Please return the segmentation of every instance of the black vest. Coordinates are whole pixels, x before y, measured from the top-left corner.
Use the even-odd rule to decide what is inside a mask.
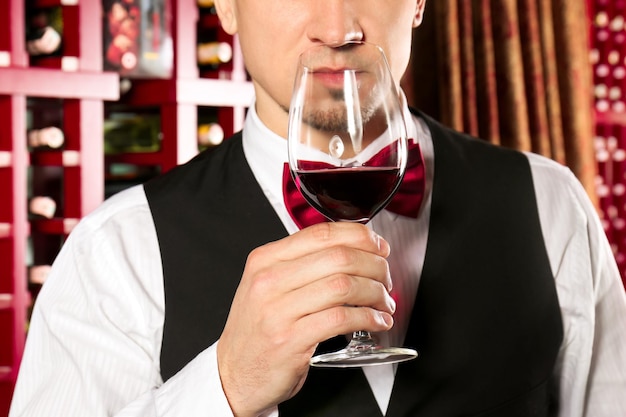
[[[423,115],[431,130],[436,158],[429,234],[423,271],[405,345],[418,349],[420,358],[399,365],[387,415],[391,417],[426,416],[550,416],[557,407],[551,377],[562,338],[562,325],[556,290],[542,236],[530,168],[525,155],[452,132]],[[255,247],[288,235],[250,171],[242,151],[241,134],[237,134],[213,151],[202,153],[191,161],[144,185],[156,227],[163,262],[165,297],[165,319],[160,370],[165,381],[220,337],[248,253]],[[378,417],[382,416],[361,369],[311,369],[303,389],[293,398],[279,406],[281,416]],[[328,351],[345,346],[343,335],[320,345],[318,351]]]

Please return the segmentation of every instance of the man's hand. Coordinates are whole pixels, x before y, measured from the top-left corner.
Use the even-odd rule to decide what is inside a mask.
[[[340,334],[348,334],[358,330],[383,331],[391,329],[395,303],[389,295],[391,280],[386,258],[389,254],[389,246],[386,241],[362,225],[351,223],[322,223],[302,230],[291,236],[255,249],[250,254],[226,324],[218,345],[217,353],[219,370],[224,391],[236,417],[254,416],[294,396],[302,386],[308,372],[310,359],[318,343]]]

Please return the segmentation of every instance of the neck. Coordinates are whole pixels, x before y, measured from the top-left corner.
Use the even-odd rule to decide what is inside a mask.
[[[280,104],[272,98],[259,86],[255,82],[255,90],[256,94],[255,109],[259,120],[269,129],[276,134],[285,139],[287,138],[289,111],[288,103],[286,106]]]

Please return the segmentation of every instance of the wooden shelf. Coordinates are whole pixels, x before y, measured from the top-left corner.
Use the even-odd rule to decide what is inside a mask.
[[[105,156],[105,164],[121,163],[142,166],[151,166],[160,165],[163,160],[163,153],[159,151],[157,152],[142,152],[124,153],[109,155]]]
[[[32,152],[30,156],[30,161],[31,165],[44,166],[51,166],[74,167],[81,165],[81,155],[79,151],[66,150],[62,151],[40,151]]]
[[[9,309],[13,307],[13,295],[11,294],[4,293],[0,293],[0,310],[5,310]]]
[[[67,72],[56,69],[40,68],[11,68],[0,68],[0,95],[11,95],[18,94],[27,96],[49,98],[76,99],[119,100],[119,77],[117,73],[89,72]]]
[[[196,78],[192,79],[150,80],[138,80],[133,82],[133,87],[124,101],[129,104],[139,106],[148,106],[166,104],[191,104],[199,106],[249,106],[252,102],[254,95],[253,87],[251,82]]]
[[[62,56],[60,57],[44,57],[35,59],[31,58],[31,65],[38,68],[59,69],[68,72],[74,72],[79,70],[80,62],[78,58],[73,56]]]
[[[12,227],[11,223],[4,222],[0,222],[0,239],[4,239],[8,238],[12,236]]]
[[[37,0],[34,2],[34,6],[43,8],[47,7],[68,6],[74,6],[79,4],[79,0]]]
[[[46,234],[57,235],[68,235],[78,223],[80,219],[74,218],[55,218],[51,219],[43,219],[31,220],[31,230]]]
[[[0,366],[0,382],[10,382],[14,373],[12,367],[6,366]]]
[[[12,162],[12,153],[7,151],[0,151],[0,168],[3,168],[10,167]]]

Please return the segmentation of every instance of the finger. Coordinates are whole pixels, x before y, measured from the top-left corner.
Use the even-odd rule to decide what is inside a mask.
[[[349,306],[369,307],[376,310],[393,314],[396,307],[395,302],[382,283],[371,279],[341,274],[337,274],[332,276],[317,280],[311,284],[293,291],[289,297],[282,298],[275,303],[277,311],[283,311],[294,320],[298,320],[305,316],[324,310],[336,307]]]
[[[334,246],[346,246],[387,257],[390,251],[388,243],[380,236],[365,226],[357,223],[339,222],[324,222],[306,228],[286,238],[268,244],[256,249],[253,253],[258,250],[261,254],[260,258],[272,254],[274,259],[283,260],[295,259]]]
[[[390,292],[392,287],[392,282],[388,264],[385,258],[368,252],[343,246],[334,246],[291,261],[285,262],[281,265],[282,273],[291,278],[284,281],[285,291],[292,291],[305,286],[317,280],[340,274],[358,277],[368,278],[381,284]]]
[[[350,334],[356,331],[363,330],[371,332],[381,332],[389,330],[393,325],[393,318],[391,314],[373,309],[368,307],[361,307],[339,306],[312,314],[304,317],[295,324],[298,334],[308,334],[318,343],[336,336],[344,334]],[[304,337],[302,343],[307,344],[308,337]],[[299,348],[304,350],[308,347],[304,345]]]

